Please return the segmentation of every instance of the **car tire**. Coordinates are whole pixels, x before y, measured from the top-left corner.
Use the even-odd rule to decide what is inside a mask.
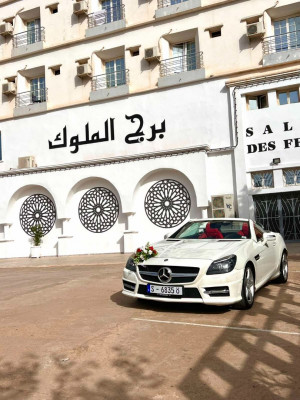
[[[254,302],[255,292],[255,287],[254,274],[252,269],[248,264],[245,268],[242,286],[242,289],[241,293],[242,299],[237,305],[239,309],[250,309],[252,306]]]
[[[280,269],[280,274],[276,281],[279,283],[286,283],[288,279],[288,260],[287,253],[284,251],[281,258]]]

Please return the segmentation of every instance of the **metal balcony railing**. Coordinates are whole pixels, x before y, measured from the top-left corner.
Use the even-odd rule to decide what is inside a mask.
[[[24,32],[13,35],[13,47],[17,48],[18,47],[31,44],[45,40],[45,31],[44,27],[40,27],[38,28],[30,29]]]
[[[91,28],[101,25],[120,20],[125,19],[125,8],[124,4],[119,6],[111,7],[106,8],[94,13],[88,15],[88,27]]]
[[[92,77],[92,91],[94,91],[124,85],[129,83],[129,71],[128,69],[124,69],[122,70],[95,76]]]
[[[163,77],[182,72],[190,71],[198,69],[203,68],[203,52],[196,53],[191,53],[185,56],[176,57],[168,59],[162,60],[160,64],[160,76]]]
[[[295,31],[273,36],[271,36],[263,39],[263,55],[284,51],[300,49],[300,30]]]
[[[158,8],[162,8],[170,6],[176,4],[181,3],[185,1],[189,1],[187,0],[158,0]]]
[[[19,93],[16,96],[16,107],[20,107],[27,106],[32,104],[46,102],[47,100],[47,94],[48,90],[49,89],[45,88],[43,89],[39,89],[32,91],[25,92]]]

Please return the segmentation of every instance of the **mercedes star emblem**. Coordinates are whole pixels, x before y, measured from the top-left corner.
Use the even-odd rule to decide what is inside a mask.
[[[162,267],[158,272],[158,278],[160,282],[165,283],[169,283],[171,281],[172,277],[172,271],[171,269],[167,267]]]

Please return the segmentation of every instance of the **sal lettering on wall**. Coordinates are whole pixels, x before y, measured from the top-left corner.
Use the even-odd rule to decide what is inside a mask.
[[[71,136],[69,140],[68,139],[67,127],[65,126],[61,135],[61,132],[57,134],[53,142],[48,140],[50,150],[69,147],[73,149],[69,151],[74,154],[78,152],[80,146],[90,144],[106,142],[115,140],[115,128],[114,124],[115,120],[114,118],[108,118],[104,124],[104,134],[99,131],[90,134],[89,123],[85,124],[85,138],[81,141],[78,134]],[[150,131],[149,136],[144,133],[144,122],[143,117],[139,114],[134,114],[129,116],[125,114],[125,120],[129,121],[133,124],[139,124],[134,133],[128,133],[125,137],[125,144],[133,144],[142,143],[146,138],[146,141],[151,142],[158,138],[163,140],[166,127],[165,119],[157,128],[154,123],[149,129]]]
[[[294,133],[294,127],[288,122],[283,122],[283,127],[282,132],[284,135],[284,137],[278,141],[279,140],[265,140],[261,142],[257,143],[252,143],[247,145],[247,154],[259,153],[268,151],[272,151],[276,149],[281,150],[285,150],[293,148],[300,148],[300,137],[296,138],[287,137],[288,133]],[[275,133],[275,130],[272,129],[271,125],[266,125],[262,135],[266,135],[266,137]],[[246,130],[246,137],[254,137],[256,133],[253,127],[247,127]]]

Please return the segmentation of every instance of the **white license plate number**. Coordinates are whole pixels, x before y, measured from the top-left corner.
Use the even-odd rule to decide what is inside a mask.
[[[182,287],[170,286],[164,286],[152,285],[148,284],[147,287],[147,293],[150,294],[156,294],[164,296],[182,296],[183,292]]]

